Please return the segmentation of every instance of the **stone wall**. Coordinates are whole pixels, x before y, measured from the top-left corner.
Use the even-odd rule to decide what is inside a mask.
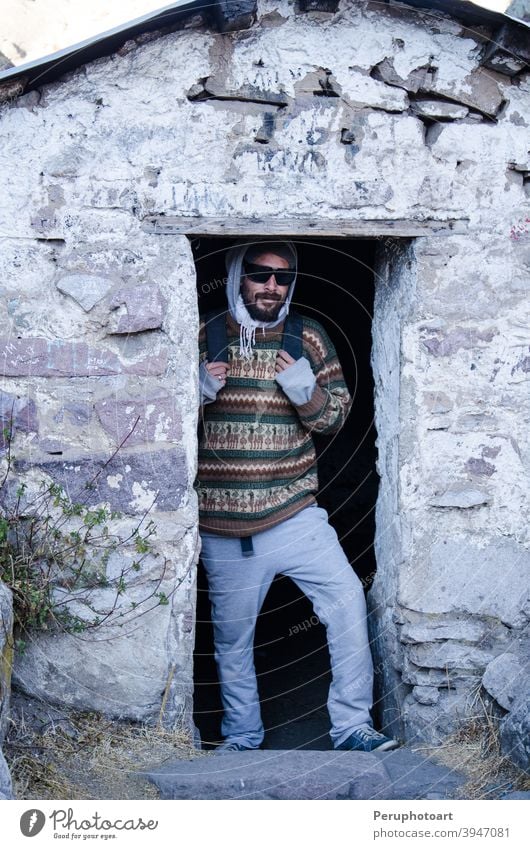
[[[379,289],[375,313],[373,358],[376,378],[376,417],[379,435],[379,470],[382,479],[378,508],[376,547],[378,572],[370,595],[372,626],[380,675],[381,716],[386,726],[409,740],[440,741],[469,716],[478,716],[491,704],[500,716],[517,704],[524,717],[528,712],[529,631],[528,558],[524,525],[527,508],[525,493],[528,457],[527,437],[517,404],[526,405],[524,366],[528,348],[520,332],[525,319],[520,299],[506,279],[506,287],[490,288],[488,308],[476,306],[484,298],[485,266],[467,238],[418,240],[410,250],[399,251],[393,246]],[[512,256],[523,264],[527,255],[521,244],[513,247]],[[429,304],[429,280],[437,303]],[[515,747],[506,741],[506,752]]]
[[[12,799],[12,785],[10,773],[2,751],[2,745],[5,735],[9,710],[11,675],[13,656],[13,637],[12,633],[13,623],[12,603],[11,594],[5,585],[0,581],[0,800]]]
[[[60,701],[104,708],[122,715],[153,717],[160,708],[167,681],[175,682],[174,704],[183,710],[191,692],[193,566],[197,555],[196,506],[192,488],[195,465],[197,303],[189,242],[176,232],[239,232],[261,234],[288,221],[298,232],[355,233],[355,222],[406,223],[439,222],[440,233],[407,241],[379,239],[373,357],[381,484],[376,545],[379,572],[370,598],[378,664],[384,685],[383,717],[410,739],[440,739],[475,710],[472,699],[482,682],[502,711],[515,675],[525,663],[524,643],[530,608],[523,591],[528,515],[523,486],[528,462],[528,317],[525,313],[528,275],[528,76],[514,59],[500,72],[481,64],[494,35],[484,27],[474,31],[449,17],[390,4],[341,2],[337,10],[301,12],[283,0],[263,0],[251,29],[220,34],[194,20],[188,28],[144,43],[130,42],[110,58],[94,61],[59,81],[3,105],[0,118],[5,223],[1,257],[4,340],[3,392],[20,406],[16,454],[37,469],[69,484],[101,470],[101,501],[116,503],[134,520],[158,493],[155,512],[161,556],[169,562],[168,586],[186,576],[166,608],[156,608],[138,631],[95,645],[60,637],[39,638],[17,664],[16,679],[27,688]],[[119,470],[102,466],[138,413],[142,423],[119,453]]]
[[[110,558],[106,572],[110,583],[126,570],[126,586],[113,615],[94,631],[78,634],[34,634],[15,664],[14,681],[32,695],[77,707],[101,710],[115,716],[175,723],[190,717],[193,637],[194,571],[198,550],[194,493],[196,396],[194,392],[195,338],[187,329],[196,322],[197,303],[193,290],[181,283],[194,277],[188,240],[161,243],[146,234],[133,240],[127,231],[109,235],[92,233],[71,242],[33,239],[28,245],[13,237],[4,241],[4,258],[12,273],[4,306],[10,316],[11,333],[2,342],[4,385],[2,404],[5,424],[13,411],[15,437],[12,447],[15,472],[34,494],[42,480],[60,483],[73,500],[92,507],[102,504],[121,514],[109,525],[124,543]],[[142,531],[153,522],[152,549],[137,572],[133,564],[139,557],[132,534],[140,522]],[[112,586],[89,591],[92,608],[103,618],[116,604],[116,589]],[[90,622],[93,617],[81,601],[87,591],[72,592],[59,588],[57,596],[75,598],[69,610]],[[12,272],[23,261],[24,285],[18,286]],[[163,593],[168,603],[160,605],[156,593]]]

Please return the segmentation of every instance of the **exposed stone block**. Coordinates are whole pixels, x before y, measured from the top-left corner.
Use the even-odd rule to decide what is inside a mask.
[[[173,613],[171,604],[159,606],[155,600],[144,605],[146,612],[131,619],[123,626],[102,626],[79,639],[75,634],[54,634],[35,632],[24,653],[16,656],[12,678],[17,686],[30,696],[52,704],[68,706],[82,710],[94,710],[119,719],[125,718],[153,723],[159,720],[166,687],[173,677],[179,682],[181,691],[188,697],[193,688],[186,665],[186,652],[177,650],[173,636],[179,632],[179,625]],[[164,711],[173,718],[172,726],[179,725],[189,712],[170,692]],[[149,593],[149,587],[143,587],[131,597],[145,599]],[[166,584],[162,584],[164,591],[171,596],[171,588]],[[129,604],[132,593],[128,592],[125,604]]]
[[[34,432],[38,432],[38,420],[36,407],[32,399],[25,397],[16,396],[0,390],[0,448],[4,448],[7,442],[4,430],[9,431],[14,438],[17,431],[27,433]]]
[[[422,344],[432,355],[438,357],[449,356],[455,353],[461,349],[472,349],[479,346],[480,343],[489,343],[498,333],[497,328],[493,327],[483,331],[476,328],[467,328],[457,327],[446,333],[439,333],[437,338],[423,339]]]
[[[483,669],[492,659],[491,651],[447,640],[443,642],[416,644],[409,647],[408,653],[411,661],[417,666],[439,669],[454,668],[473,671]]]
[[[165,371],[167,364],[167,350],[163,349],[158,353],[131,364],[123,364],[115,353],[107,349],[95,347],[83,342],[53,341],[39,337],[21,339],[3,336],[0,340],[0,373],[6,376],[61,377],[76,377],[99,376],[118,374],[159,375]]]
[[[139,443],[170,442],[180,440],[182,433],[182,426],[180,413],[177,408],[175,399],[166,396],[154,395],[142,399],[118,400],[112,398],[99,401],[95,404],[97,414],[104,429],[112,438],[116,444],[121,444],[122,440],[130,433],[126,443],[128,447]],[[130,432],[137,421],[136,427]]]
[[[530,771],[530,695],[528,691],[528,677],[526,683],[526,691],[513,702],[511,711],[501,723],[500,728],[501,749],[517,766],[526,771]]]
[[[412,695],[420,704],[429,705],[434,705],[439,701],[440,695],[438,688],[425,686],[415,686],[412,691]]]
[[[512,540],[484,541],[482,545],[466,537],[455,535],[450,539],[436,541],[426,552],[420,569],[406,570],[401,577],[400,604],[413,610],[428,613],[468,613],[473,615],[494,617],[510,627],[520,627],[527,622],[526,610],[528,603],[528,575],[530,571],[530,553]]]
[[[476,672],[471,670],[462,670],[458,668],[449,668],[445,669],[420,667],[411,662],[409,658],[405,656],[401,673],[403,682],[408,685],[431,688],[442,688],[455,687],[457,683],[462,683],[473,679],[477,685],[480,683],[480,671]]]
[[[484,634],[486,625],[476,620],[465,617],[444,617],[442,621],[438,620],[433,621],[431,616],[423,621],[414,623],[410,622],[404,623],[400,630],[400,639],[402,643],[419,643],[432,642],[450,639],[455,640],[464,640],[468,642],[478,642]]]
[[[82,427],[90,422],[92,410],[90,404],[85,402],[68,402],[61,407],[54,416],[54,421],[60,423],[65,422],[76,427]]]
[[[114,294],[108,308],[115,310],[123,306],[124,312],[115,316],[111,332],[118,334],[136,333],[141,331],[160,328],[163,322],[165,311],[165,302],[158,287],[153,285],[141,285],[122,288]]]
[[[481,431],[484,432],[496,432],[498,428],[498,420],[497,416],[493,415],[489,412],[464,413],[458,417],[452,427],[453,433],[464,433]]]
[[[332,71],[326,68],[318,68],[310,72],[302,79],[295,84],[295,91],[297,96],[303,96],[340,97],[342,89],[334,77]]]
[[[423,392],[423,402],[430,413],[437,414],[445,413],[451,411],[453,408],[453,403],[447,394],[441,391],[437,392],[433,391]]]
[[[464,118],[468,115],[469,108],[442,100],[417,97],[411,101],[410,105],[412,111],[420,117],[431,119],[441,119],[454,120]]]
[[[355,180],[350,184],[346,184],[341,196],[337,198],[337,207],[340,203],[341,208],[355,209],[373,205],[386,204],[393,197],[393,191],[390,185],[384,179],[376,178],[377,179],[363,181],[359,180]],[[353,159],[347,158],[345,162],[352,167]],[[350,148],[345,148],[346,152]]]
[[[441,493],[430,498],[428,503],[432,506],[436,507],[468,509],[489,504],[492,500],[491,495],[487,492],[476,487],[463,484],[461,485],[455,485]]]
[[[400,87],[411,93],[416,93],[425,84],[425,80],[429,70],[429,65],[422,66],[414,69],[405,79],[396,72],[392,59],[386,58],[384,60],[373,67],[370,74],[374,79],[381,81],[389,85]]]
[[[443,742],[466,722],[466,717],[469,713],[470,695],[470,690],[473,684],[458,690],[440,690],[440,696],[437,703],[429,705],[419,703],[412,694],[406,697],[403,706],[403,715],[405,726],[406,739],[411,744],[422,742],[431,745],[436,745]]]
[[[59,279],[56,284],[57,288],[63,293],[69,296],[79,304],[85,312],[88,312],[110,292],[114,285],[113,280],[107,276],[84,273],[73,273]]]
[[[245,85],[235,90],[227,90],[226,86],[223,81],[211,77],[207,77],[200,80],[187,91],[187,96],[190,101],[208,101],[212,100],[231,101],[237,101],[269,105],[280,107],[287,106],[290,98],[283,92],[275,92],[264,90],[252,85]]]
[[[41,92],[37,90],[33,90],[24,95],[20,96],[16,102],[16,108],[23,108],[29,111],[34,111],[39,104],[41,100]]]
[[[370,110],[374,109],[393,114],[403,112],[409,108],[409,99],[407,91],[401,87],[389,86],[371,76],[353,68],[348,71],[348,77],[342,78],[342,89],[336,88],[337,92],[341,90],[341,103],[347,107],[342,110],[343,120],[350,119],[353,125],[352,130],[356,127],[366,129],[366,136],[368,140],[375,138],[370,125]],[[295,84],[295,91],[299,94],[299,86],[306,85],[306,80],[310,83],[312,78],[309,74],[305,79]]]
[[[74,460],[47,461],[41,462],[16,461],[14,467],[16,472],[24,472],[32,468],[40,470],[63,487],[71,500],[89,505],[108,503],[112,509],[130,514],[142,513],[150,508],[162,511],[176,510],[180,507],[187,488],[188,481],[186,459],[182,450],[173,449],[144,452],[139,454],[118,452],[112,459],[91,457]]]
[[[39,237],[47,238],[51,238],[53,233],[59,226],[59,220],[57,214],[57,205],[51,203],[46,206],[39,208],[31,218],[31,227]]]
[[[478,68],[465,77],[462,83],[444,84],[437,81],[436,68],[426,65],[414,69],[405,79],[396,72],[392,59],[386,58],[372,69],[371,76],[384,82],[389,85],[401,87],[414,94],[436,95],[437,99],[444,98],[449,101],[476,110],[489,117],[495,117],[504,102],[503,96],[499,83],[503,81],[502,76],[491,71]]]
[[[504,103],[504,98],[500,84],[505,82],[502,76],[492,71],[478,68],[462,80],[462,85],[442,85],[433,80],[427,83],[426,90],[449,98],[480,112],[489,117],[495,117]]]
[[[472,475],[480,477],[490,477],[496,472],[496,467],[490,463],[481,458],[469,458],[466,462],[464,467],[466,471],[470,472]]]
[[[482,681],[484,687],[502,708],[510,710],[514,700],[530,679],[530,658],[521,658],[510,652],[505,652],[492,660],[486,668]]]
[[[50,176],[59,178],[75,176],[81,172],[83,167],[84,159],[83,151],[79,149],[76,145],[65,145],[64,147],[58,148],[54,154],[47,160],[47,170]]]
[[[141,376],[150,376],[163,375],[166,370],[168,362],[168,352],[167,348],[161,348],[158,352],[144,358],[124,367],[123,370],[126,373]]]

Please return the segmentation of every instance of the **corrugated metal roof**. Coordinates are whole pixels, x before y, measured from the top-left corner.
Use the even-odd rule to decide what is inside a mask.
[[[467,24],[476,25],[487,25],[496,24],[501,25],[511,22],[524,25],[522,27],[528,26],[525,22],[501,12],[497,12],[481,6],[467,0],[394,0],[397,2],[405,4],[421,10],[434,10],[445,13],[462,21]]]
[[[118,26],[49,55],[0,72],[0,84],[26,77],[25,92],[50,82],[86,63],[116,52],[125,42],[142,34],[171,27],[180,23],[184,20],[208,10],[216,4],[202,0],[181,0]]]
[[[203,15],[206,21],[211,22],[212,13],[217,5],[216,0],[182,0],[176,2],[45,57],[0,72],[0,84],[22,82],[24,93],[55,80],[86,63],[114,53],[127,41],[145,33],[160,30],[167,30],[198,14]],[[423,11],[435,10],[455,18],[467,25],[504,27],[508,24],[529,30],[530,24],[505,14],[488,10],[466,0],[393,0]]]

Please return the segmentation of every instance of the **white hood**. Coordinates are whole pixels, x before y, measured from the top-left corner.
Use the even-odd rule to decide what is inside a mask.
[[[241,296],[240,291],[243,259],[249,248],[253,248],[262,242],[250,242],[244,245],[240,245],[230,249],[226,252],[225,261],[228,274],[227,287],[227,298],[230,313],[232,317],[240,326],[240,354],[248,359],[252,358],[252,346],[255,341],[256,328],[273,328],[280,323],[287,317],[296,282],[297,256],[296,248],[293,242],[277,239],[274,243],[282,242],[289,250],[294,260],[295,277],[289,288],[286,300],[282,306],[276,320],[269,322],[264,322],[253,319],[249,314]],[[267,242],[263,241],[264,253],[267,249]],[[271,238],[270,243],[274,242]]]

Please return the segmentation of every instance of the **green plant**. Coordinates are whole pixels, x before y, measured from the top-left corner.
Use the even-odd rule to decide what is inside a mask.
[[[146,558],[159,558],[153,546],[157,526],[148,517],[151,506],[123,537],[114,531],[112,523],[123,518],[121,514],[104,506],[92,506],[70,499],[61,485],[43,479],[33,488],[15,478],[11,450],[13,431],[12,420],[2,433],[6,450],[4,475],[0,483],[0,579],[11,589],[13,596],[16,647],[24,650],[27,632],[33,630],[59,630],[79,634],[106,624],[121,626],[159,605],[168,605],[168,594],[160,589],[166,573],[167,562],[161,563],[156,578],[141,584],[141,574]],[[134,599],[127,599],[127,592],[134,586]],[[94,479],[85,486],[88,491],[93,487]],[[109,576],[109,564],[113,555],[112,568]],[[107,463],[123,445],[124,439]]]

